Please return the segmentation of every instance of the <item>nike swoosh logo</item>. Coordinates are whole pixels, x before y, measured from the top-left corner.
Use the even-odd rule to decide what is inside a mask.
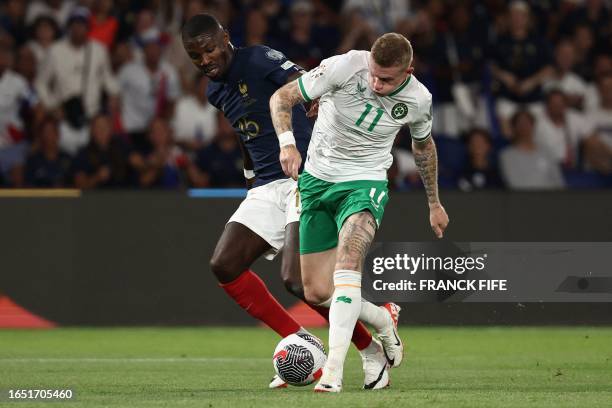
[[[376,380],[369,384],[364,385],[364,389],[371,389],[375,387],[377,383],[381,380],[383,375],[386,368],[386,366],[383,366],[383,368],[379,374],[378,378]]]
[[[395,337],[396,341],[396,346],[401,346],[401,342],[394,329],[393,333]]]
[[[386,358],[390,366],[393,367],[394,365],[394,359],[390,359],[384,347],[383,346],[383,351]]]

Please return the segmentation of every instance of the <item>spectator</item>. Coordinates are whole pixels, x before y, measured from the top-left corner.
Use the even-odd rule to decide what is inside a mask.
[[[117,76],[122,67],[133,60],[132,48],[128,42],[124,41],[121,41],[114,44],[113,48],[111,50],[110,60],[112,72]]]
[[[508,136],[510,132],[509,119],[518,108],[519,104],[531,104],[530,108],[534,108],[540,100],[541,96],[540,88],[545,79],[551,74],[549,46],[545,39],[534,34],[530,28],[530,10],[528,4],[523,1],[513,1],[509,8],[509,33],[500,37],[493,46],[492,59],[492,74],[496,81],[494,85],[499,97],[496,108],[497,114],[500,120],[503,134]]]
[[[49,51],[54,42],[60,37],[60,31],[55,20],[48,16],[40,15],[34,22],[31,29],[33,38],[27,43],[34,53],[38,64],[40,65],[47,62],[49,59]]]
[[[578,169],[581,159],[580,154],[582,143],[593,134],[593,128],[585,119],[584,115],[568,108],[566,95],[561,90],[553,90],[547,93],[544,112],[538,116],[535,132],[535,141],[539,148],[559,163],[566,169]]]
[[[144,44],[144,61],[135,60],[129,63],[121,69],[118,76],[121,90],[121,114],[123,129],[128,133],[133,144],[140,149],[146,148],[147,144],[146,131],[152,119],[156,117],[167,119],[172,117],[174,110],[174,103],[180,95],[180,86],[176,69],[171,65],[161,59],[161,33],[155,28],[142,35],[142,40]]]
[[[612,70],[612,55],[604,54],[596,55],[593,67],[595,82],[587,84],[587,87],[584,106],[586,111],[590,111],[596,109],[600,106],[600,100],[598,87],[597,85],[602,77],[608,75]]]
[[[483,189],[498,188],[504,187],[494,158],[490,133],[484,129],[480,128],[474,128],[466,135],[466,142],[468,154],[468,160],[467,165],[458,181],[458,187],[463,191],[471,191]]]
[[[433,61],[435,86],[434,92],[436,104],[434,115],[435,134],[441,134],[451,137],[458,137],[460,133],[469,130],[477,119],[477,96],[480,90],[480,84],[483,72],[485,47],[483,38],[479,38],[480,33],[474,26],[468,5],[464,3],[459,3],[451,8],[449,30],[437,37]]]
[[[90,29],[89,34],[89,39],[96,40],[105,45],[109,51],[114,43],[118,28],[118,19],[112,15],[113,0],[95,0],[92,7],[92,14],[90,18],[89,25]]]
[[[246,24],[244,38],[237,44],[240,46],[249,46],[263,44],[268,44],[268,21],[264,13],[260,9],[252,8],[247,12],[245,24]]]
[[[560,168],[557,162],[551,158],[534,143],[534,117],[529,111],[521,110],[514,114],[511,121],[512,131],[512,145],[502,150],[500,156],[501,170],[503,178],[507,187],[514,190],[553,189],[562,189],[565,185]]]
[[[26,136],[24,119],[36,108],[37,100],[35,96],[30,90],[26,81],[22,76],[10,69],[13,58],[12,50],[4,45],[0,45],[0,173],[4,173],[5,179],[9,180],[14,184],[20,183],[12,173],[16,167],[23,165],[28,147]]]
[[[38,63],[33,51],[29,46],[25,45],[20,47],[17,53],[17,57],[15,65],[15,71],[19,74],[25,79],[28,84],[29,90],[35,95],[35,82],[37,74]]]
[[[198,150],[211,142],[217,132],[217,109],[208,102],[206,91],[208,83],[208,78],[204,75],[199,75],[197,81],[196,86],[189,86],[190,93],[180,98],[176,107],[176,113],[174,119],[174,132],[176,141],[185,151],[192,152]]]
[[[130,163],[137,173],[137,182],[140,187],[151,188],[151,187],[166,188],[178,188],[181,184],[181,172],[179,167],[183,166],[185,162],[185,158],[179,148],[174,145],[168,123],[163,118],[155,118],[152,122],[149,133],[148,131],[149,146],[142,149],[138,149],[131,153],[129,159]]]
[[[595,53],[595,37],[592,28],[587,25],[581,24],[576,26],[573,37],[573,41],[576,52],[576,61],[575,70],[585,81],[593,81],[593,64]]]
[[[129,180],[129,168],[127,160],[127,150],[120,138],[112,136],[112,125],[109,117],[100,114],[91,120],[91,136],[89,144],[78,152],[73,165],[74,183],[77,188],[86,189],[105,187],[122,187],[127,185]]]
[[[323,52],[322,45],[333,41],[333,37],[324,39],[318,35],[317,26],[314,25],[313,16],[314,9],[310,1],[302,0],[298,0],[293,3],[290,10],[290,26],[288,32],[285,33],[280,40],[272,43],[273,48],[280,50],[286,55],[288,59],[304,68],[305,70],[309,70],[317,66],[323,57]]]
[[[611,34],[612,35],[610,23],[612,17],[606,5],[603,0],[587,0],[581,3],[579,8],[568,15],[562,24],[563,33],[571,33],[577,26],[582,25],[591,27],[593,28],[596,39],[600,40]]]
[[[344,34],[336,52],[336,54],[345,53],[353,49],[370,49],[377,36],[375,31],[368,23],[358,10],[353,9],[346,12],[343,18]]]
[[[364,17],[369,29],[373,30],[375,36],[392,31],[396,31],[399,25],[400,25],[411,16],[410,2],[402,0],[392,0],[388,1],[382,0],[347,0],[344,2],[343,13],[350,14],[355,11]]]
[[[20,46],[26,42],[28,35],[28,30],[25,21],[25,15],[27,2],[24,0],[7,0],[0,9],[0,32],[4,31],[11,36],[15,45]]]
[[[188,91],[188,86],[192,85],[198,71],[185,51],[183,45],[180,30],[178,32],[174,33],[171,37],[164,53],[166,60],[174,66],[179,74],[181,86],[184,91]],[[205,8],[202,0],[187,0],[183,14],[183,23],[193,16],[205,12]]]
[[[59,27],[64,27],[69,19],[71,13],[75,6],[75,2],[72,0],[35,0],[28,5],[26,16],[26,23],[30,24],[36,20],[40,16],[48,16],[54,19]]]
[[[555,49],[555,62],[554,71],[551,76],[544,84],[544,90],[548,91],[552,89],[559,89],[566,95],[568,106],[577,109],[582,109],[585,95],[587,90],[587,84],[582,78],[573,72],[575,65],[575,48],[573,42],[566,40],[562,40],[557,45]]]
[[[595,127],[596,135],[593,140],[589,140],[585,148],[585,154],[587,162],[590,166],[604,175],[608,175],[612,174],[612,71],[601,76],[598,82],[598,86],[600,98],[600,105],[587,113],[587,119],[588,123]]]
[[[237,138],[232,127],[227,120],[219,112],[219,126],[217,134],[213,143],[198,152],[195,162],[196,166],[189,169],[189,174],[193,185],[197,187],[243,187],[245,183],[243,172],[242,156]]]
[[[61,124],[61,147],[68,152],[74,153],[88,142],[88,134],[87,125],[90,118],[102,111],[101,103],[103,89],[111,96],[112,106],[116,105],[115,97],[118,91],[117,83],[111,71],[108,54],[105,48],[95,41],[88,40],[87,36],[88,30],[89,12],[84,8],[77,8],[70,16],[67,27],[69,37],[54,44],[49,52],[49,60],[42,65],[36,87],[42,101],[47,109],[56,109],[63,120]]]
[[[47,117],[42,122],[37,133],[38,136],[37,145],[34,151],[28,158],[25,165],[25,185],[31,187],[65,187],[68,182],[71,160],[69,156],[60,150],[58,125],[55,119],[51,117]]]
[[[139,10],[135,17],[135,22],[131,23],[134,25],[132,34],[129,40],[132,48],[132,53],[136,61],[142,61],[144,57],[143,52],[143,48],[150,39],[142,36],[148,37],[152,31],[157,29],[155,22],[155,16],[151,10],[147,8]],[[159,40],[161,43],[161,34],[158,29]]]

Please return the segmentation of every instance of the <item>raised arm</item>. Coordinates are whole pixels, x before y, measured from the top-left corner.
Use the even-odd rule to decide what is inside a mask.
[[[289,176],[297,180],[298,174],[302,159],[296,145],[292,127],[292,110],[294,106],[305,101],[299,90],[297,80],[293,80],[280,88],[274,93],[270,99],[270,106],[271,116],[274,127],[279,139],[280,153],[279,157],[284,173]]]
[[[448,225],[449,219],[444,208],[441,204],[439,199],[437,177],[438,177],[437,154],[436,147],[432,137],[430,136],[423,141],[413,140],[412,145],[414,158],[426,192],[430,213],[430,224],[435,234],[438,238],[442,238],[444,231]]]

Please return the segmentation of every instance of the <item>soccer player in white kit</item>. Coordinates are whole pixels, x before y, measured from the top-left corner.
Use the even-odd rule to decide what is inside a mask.
[[[449,220],[438,196],[436,147],[431,136],[432,120],[432,95],[413,75],[411,43],[400,34],[387,33],[376,40],[371,51],[353,51],[324,60],[318,67],[277,90],[270,100],[272,118],[281,148],[280,159],[284,172],[297,180],[302,158],[296,148],[291,125],[291,109],[295,104],[320,98],[318,116],[313,132],[303,173],[299,177],[299,190],[302,202],[300,221],[300,246],[302,277],[306,299],[313,304],[330,304],[329,355],[315,392],[339,392],[342,388],[343,366],[350,341],[350,336],[357,319],[370,324],[377,330],[391,366],[398,366],[403,356],[403,346],[396,330],[399,307],[391,303],[379,308],[361,298],[361,277],[363,262],[383,215],[388,196],[386,172],[392,163],[391,149],[396,135],[402,126],[408,125],[413,141],[413,153],[426,191],[430,212],[430,223],[437,237],[441,238]],[[390,315],[395,322],[393,333],[384,329]]]

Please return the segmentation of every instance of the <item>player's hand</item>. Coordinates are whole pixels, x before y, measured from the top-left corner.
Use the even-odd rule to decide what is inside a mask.
[[[283,170],[286,175],[291,177],[297,181],[299,169],[301,165],[302,159],[300,154],[295,145],[288,145],[281,148],[279,157],[281,164]]]
[[[307,118],[316,118],[318,115],[319,103],[319,99],[316,99],[311,102],[308,110],[306,114]]]
[[[443,238],[443,233],[447,226],[449,222],[449,218],[443,206],[439,202],[434,204],[430,204],[430,224],[437,238]]]

